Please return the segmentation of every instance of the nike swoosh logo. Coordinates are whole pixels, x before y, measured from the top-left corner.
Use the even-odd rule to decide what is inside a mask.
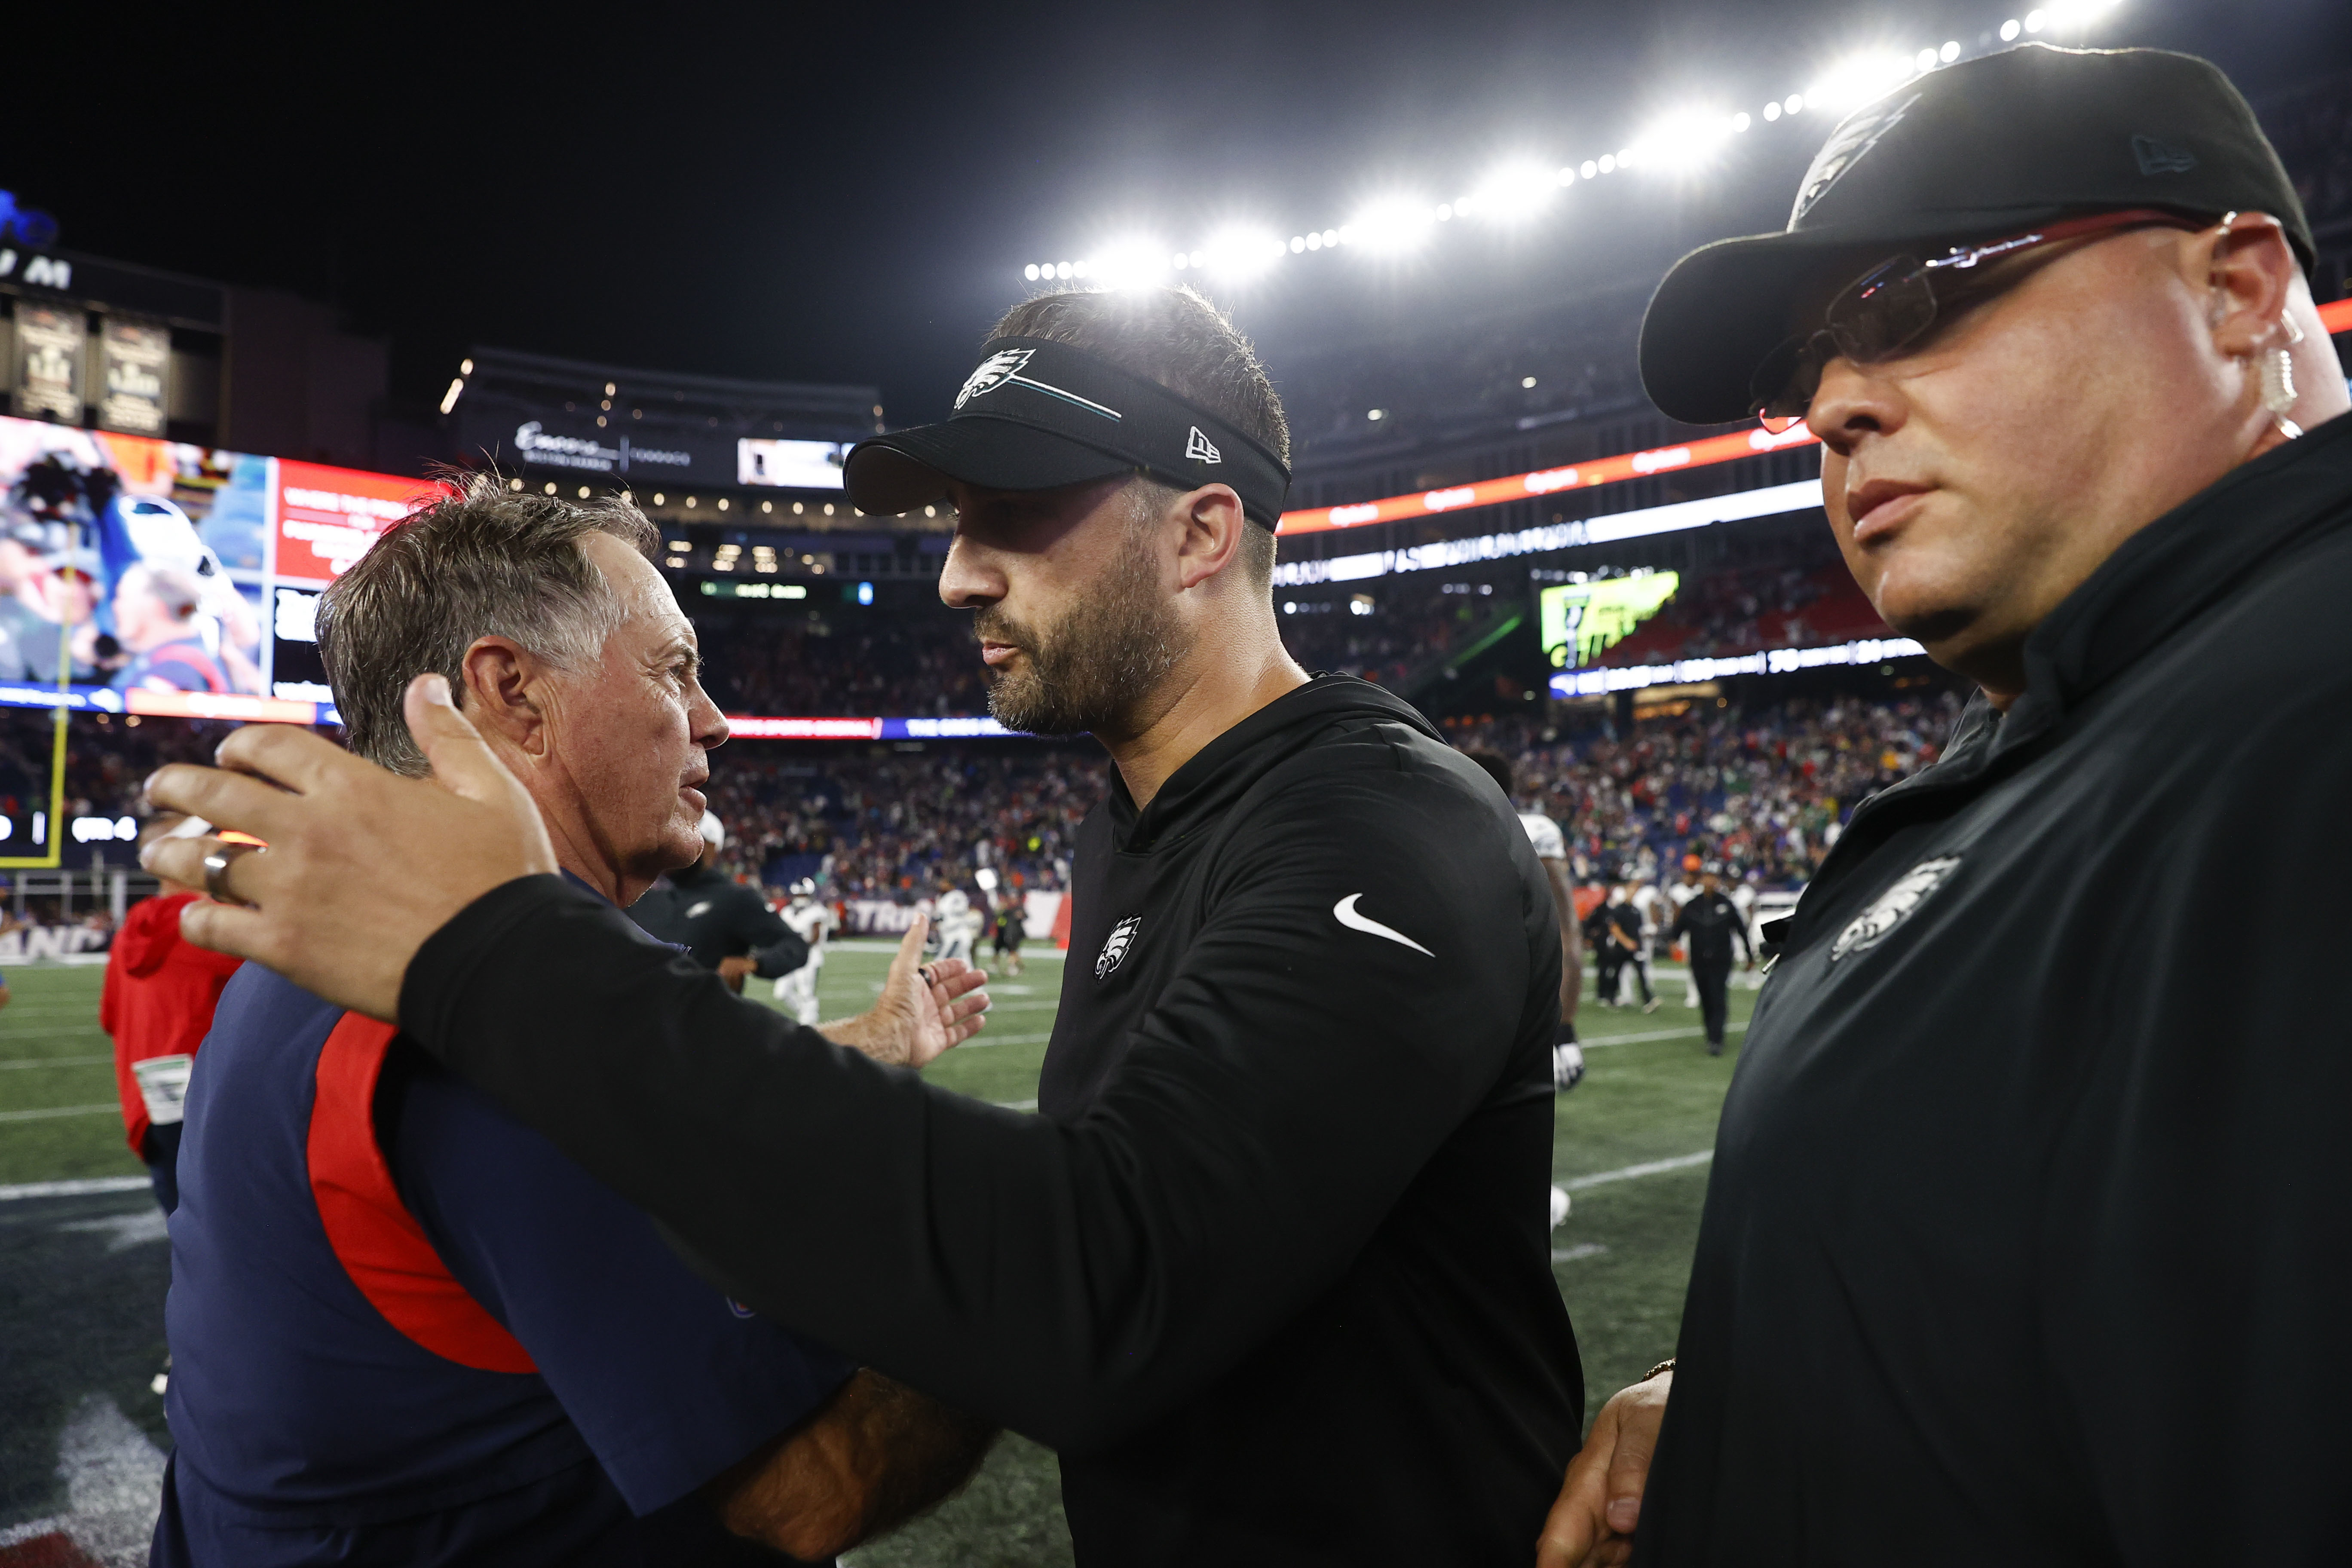
[[[1335,918],[1344,927],[1381,937],[1433,958],[1433,952],[1397,931],[1360,914],[1355,907],[1363,895],[1360,893],[1344,897],[1334,905],[1332,912]]]

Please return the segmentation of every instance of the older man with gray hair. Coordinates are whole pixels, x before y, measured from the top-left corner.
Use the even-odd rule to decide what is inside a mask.
[[[710,1563],[773,1559],[719,1528],[818,1561],[930,1503],[967,1478],[992,1436],[985,1427],[759,1318],[687,1270],[650,1221],[395,1033],[249,965],[229,984],[189,1092],[168,1319],[175,1362],[167,1406],[176,1443],[152,1557],[157,1564]],[[440,673],[536,806],[567,878],[621,907],[698,853],[708,754],[728,728],[700,685],[695,633],[647,558],[657,534],[625,498],[583,505],[509,491],[484,475],[398,525],[326,593],[320,646],[354,750],[405,774],[427,772],[401,717],[402,690],[420,672]],[[884,1059],[920,1063],[974,1026],[976,973],[917,973],[916,932],[875,1013],[826,1031]]]

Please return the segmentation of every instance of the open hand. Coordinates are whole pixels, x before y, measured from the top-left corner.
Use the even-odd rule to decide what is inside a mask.
[[[1618,1393],[1603,1406],[1581,1450],[1570,1462],[1560,1492],[1548,1518],[1538,1546],[1537,1568],[1613,1568],[1628,1560],[1646,1481],[1673,1378],[1671,1369]]]
[[[930,921],[919,913],[900,944],[873,1009],[856,1017],[819,1026],[828,1037],[886,1063],[919,1068],[982,1030],[990,999],[983,988],[987,973],[957,958],[924,964],[921,954]]]
[[[406,779],[353,755],[310,731],[281,724],[254,724],[236,731],[217,748],[217,769],[179,763],[160,769],[146,784],[150,802],[257,838],[268,847],[237,855],[213,889],[236,901],[194,900],[182,912],[182,932],[197,944],[257,961],[331,1002],[394,1024],[404,970],[426,939],[484,893],[519,877],[557,870],[556,858],[531,798],[452,703],[446,679],[431,674],[412,680],[405,698],[405,721],[434,771],[430,781]],[[140,851],[142,866],[188,887],[206,887],[205,856],[225,847],[218,837],[154,840]]]

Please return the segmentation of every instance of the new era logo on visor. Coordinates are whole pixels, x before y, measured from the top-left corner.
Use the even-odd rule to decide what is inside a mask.
[[[1185,455],[1189,459],[1207,464],[1219,464],[1223,461],[1221,452],[1195,425],[1190,430]]]
[[[2196,157],[2186,150],[2144,134],[2135,134],[2131,140],[2135,157],[2141,173],[2148,176],[2185,173],[2195,168],[2199,163]]]

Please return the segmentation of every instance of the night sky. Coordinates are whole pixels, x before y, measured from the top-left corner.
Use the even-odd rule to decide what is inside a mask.
[[[396,398],[429,404],[476,342],[626,365],[764,378],[880,383],[894,424],[940,415],[989,320],[1024,290],[1018,268],[1135,231],[1189,245],[1234,220],[1288,235],[1391,191],[1446,200],[1507,157],[1556,162],[1601,152],[1660,112],[1687,102],[1754,110],[1860,46],[1973,42],[2021,0],[1899,6],[1858,0],[1742,6],[1680,0],[1615,5],[1493,3],[1059,5],[1013,2],[934,10],[898,6],[482,6],[437,14],[315,7],[272,21],[249,9],[180,7],[172,20],[92,29],[72,6],[33,7],[9,23],[10,130],[0,144],[0,186],[58,216],[68,248],[334,300],[358,330],[393,340]],[[1563,216],[1511,237],[1448,232],[1408,263],[1313,257],[1223,297],[1279,370],[1285,347],[1448,318],[1657,268],[1679,245],[1780,224],[1798,172],[1832,121],[1809,115],[1801,126],[1759,127],[1712,172],[1677,185],[1627,181],[1563,196]],[[2352,63],[2352,6],[2336,0],[2128,0],[2085,40],[2183,47],[2216,59],[2251,93],[2301,82]]]

